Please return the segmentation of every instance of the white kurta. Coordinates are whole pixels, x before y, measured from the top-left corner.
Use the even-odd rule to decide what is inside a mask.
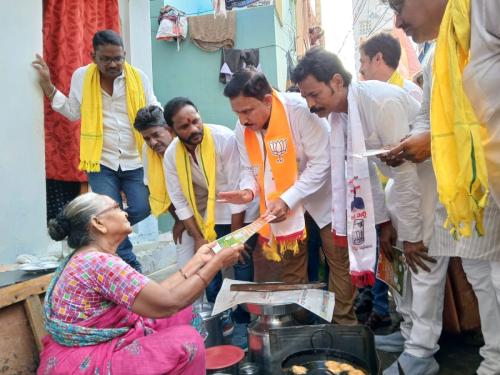
[[[240,170],[240,158],[234,132],[226,127],[219,125],[207,124],[211,131],[214,140],[216,156],[216,193],[234,190],[238,189],[238,185]],[[171,201],[176,209],[176,213],[180,220],[185,220],[193,216],[193,212],[181,189],[176,166],[176,149],[179,139],[175,137],[165,152],[163,161],[167,188]],[[250,222],[258,218],[258,206],[256,200],[248,205],[237,205],[215,202],[215,224],[231,224],[231,215],[246,210],[245,222]],[[205,177],[201,168],[188,152],[191,168],[193,185],[198,211],[203,215],[206,209],[208,196],[208,189]],[[195,150],[196,159],[200,160],[199,146]]]
[[[358,107],[364,132],[366,149],[378,149],[388,145],[395,145],[405,136],[409,133],[411,123],[420,109],[419,103],[399,87],[381,81],[367,81],[358,83]],[[419,179],[416,166],[412,163],[405,163],[398,167],[389,168],[376,157],[371,157],[370,161],[375,162],[383,174],[394,180],[392,195],[393,195],[398,225],[398,239],[402,241],[417,242],[423,240],[421,205],[421,193],[419,187]],[[385,196],[372,163],[370,163],[370,175],[371,181],[376,223],[381,223],[390,219],[385,204]]]
[[[121,167],[123,171],[136,169],[142,166],[131,125],[128,116],[126,100],[126,78],[123,73],[113,82],[113,96],[102,90],[103,130],[103,144],[100,164],[116,171]],[[89,65],[76,69],[72,76],[69,96],[67,97],[58,90],[52,101],[52,108],[56,111],[72,121],[80,119],[80,110],[83,92],[83,80]],[[145,73],[136,68],[141,77],[147,105],[154,105],[161,106],[154,94],[152,87]]]
[[[470,60],[464,72],[464,85],[465,91],[480,121],[486,125],[488,130],[488,137],[484,146],[488,172],[488,176],[491,192],[498,206],[500,206],[500,102],[498,98],[498,89],[500,85],[500,24],[497,19],[500,12],[500,2],[496,0],[473,0],[471,4],[471,29]]]
[[[299,175],[296,183],[281,195],[281,199],[292,209],[302,204],[321,229],[331,222],[331,195],[329,141],[329,128],[328,123],[310,112],[304,99],[295,93],[280,93],[279,96],[284,105],[288,118],[296,153]],[[238,120],[235,130],[237,142],[241,157],[241,166],[240,189],[251,189],[257,197],[260,193],[257,180],[257,173],[251,165],[246,148],[244,138],[244,128]],[[272,179],[272,175],[268,161],[265,167],[265,174]],[[261,133],[256,135],[260,137]]]

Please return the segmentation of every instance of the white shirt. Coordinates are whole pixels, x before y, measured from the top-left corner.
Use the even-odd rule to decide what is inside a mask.
[[[420,104],[402,89],[394,85],[378,81],[367,81],[358,83],[358,108],[365,138],[366,149],[378,149],[388,145],[397,145],[409,132],[411,123],[420,109]],[[402,241],[417,242],[423,240],[421,205],[421,193],[416,164],[407,162],[398,167],[389,167],[374,156],[370,160],[375,162],[383,174],[394,180],[392,192],[395,204],[398,223],[398,239]],[[388,213],[385,204],[385,197],[372,163],[369,164],[376,223],[380,223],[389,219]]]
[[[311,114],[304,99],[298,93],[280,93],[279,97],[284,105],[289,122],[296,153],[298,168],[298,178],[294,185],[284,192],[280,197],[290,209],[294,209],[301,203],[313,218],[319,227],[322,228],[331,222],[331,192],[330,169],[329,140],[329,127],[327,121]],[[236,138],[241,158],[240,188],[253,190],[255,196],[260,194],[257,178],[258,171],[254,171],[249,159],[244,140],[244,126],[238,121],[235,130]],[[266,174],[272,173],[267,159],[265,169]],[[257,134],[258,139],[264,135],[262,131]],[[262,143],[259,149],[263,154]]]
[[[216,193],[237,190],[238,186],[240,169],[240,158],[234,132],[226,127],[220,125],[206,124],[210,128],[214,140],[216,155]],[[176,136],[166,150],[163,161],[167,188],[171,201],[176,209],[176,213],[180,220],[186,220],[194,215],[192,210],[182,191],[176,167],[176,148],[180,141]],[[245,223],[251,222],[258,217],[258,200],[247,205],[237,205],[215,202],[215,224],[231,224],[231,214],[236,214],[246,210]],[[188,153],[191,168],[193,185],[198,210],[203,216],[206,210],[208,195],[208,189],[205,177],[201,168],[194,160],[192,155]],[[195,150],[196,160],[201,161],[199,146]]]
[[[139,168],[142,166],[132,129],[133,124],[129,121],[126,102],[126,87],[125,82],[126,78],[123,73],[113,81],[113,95],[111,96],[103,90],[101,90],[102,96],[103,118],[103,145],[100,163],[105,166],[115,171],[120,168],[125,171]],[[70,92],[68,97],[59,91],[57,91],[52,101],[52,108],[72,121],[80,119],[80,110],[82,99],[84,77],[89,65],[79,68],[74,72],[71,81]],[[136,68],[141,76],[143,86],[146,99],[146,105],[154,105],[161,106],[154,94],[151,86],[147,77],[143,72]]]
[[[421,104],[423,97],[423,92],[421,88],[413,82],[407,79],[404,79],[404,81],[402,89],[404,90]]]

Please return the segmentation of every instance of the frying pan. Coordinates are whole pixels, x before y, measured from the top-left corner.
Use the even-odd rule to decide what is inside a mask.
[[[306,375],[333,375],[336,373],[329,371],[324,362],[331,360],[349,364],[355,368],[363,371],[365,374],[370,375],[369,367],[365,361],[351,354],[339,350],[327,348],[316,348],[314,342],[314,338],[318,333],[326,334],[330,339],[330,347],[333,341],[333,338],[329,332],[323,329],[321,329],[314,332],[311,336],[311,345],[313,349],[302,350],[294,353],[286,357],[282,362],[282,369],[285,375],[295,375],[292,370],[292,366],[303,366],[308,370]],[[347,372],[341,372],[340,375],[347,375]]]

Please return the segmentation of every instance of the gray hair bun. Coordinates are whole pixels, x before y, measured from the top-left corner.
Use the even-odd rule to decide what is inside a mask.
[[[69,219],[65,216],[63,212],[60,212],[55,218],[50,220],[48,224],[48,231],[51,238],[56,241],[60,241],[65,239],[70,233],[71,229],[71,223]]]

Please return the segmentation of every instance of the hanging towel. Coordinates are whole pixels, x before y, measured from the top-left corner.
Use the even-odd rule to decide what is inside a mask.
[[[256,67],[260,72],[259,53],[259,49],[242,49],[244,50],[228,48],[223,48],[221,54],[221,68],[219,77],[219,81],[225,85],[231,78],[234,73],[243,68],[249,66]]]
[[[212,52],[224,47],[231,48],[235,45],[236,27],[236,17],[235,12],[227,12],[226,17],[222,16],[215,16],[211,14],[203,16],[194,16],[189,18],[188,21],[189,35],[192,42],[201,49],[208,52]]]
[[[245,7],[252,4],[257,2],[259,0],[225,0],[226,8],[227,10],[231,10],[233,8],[238,8]]]

